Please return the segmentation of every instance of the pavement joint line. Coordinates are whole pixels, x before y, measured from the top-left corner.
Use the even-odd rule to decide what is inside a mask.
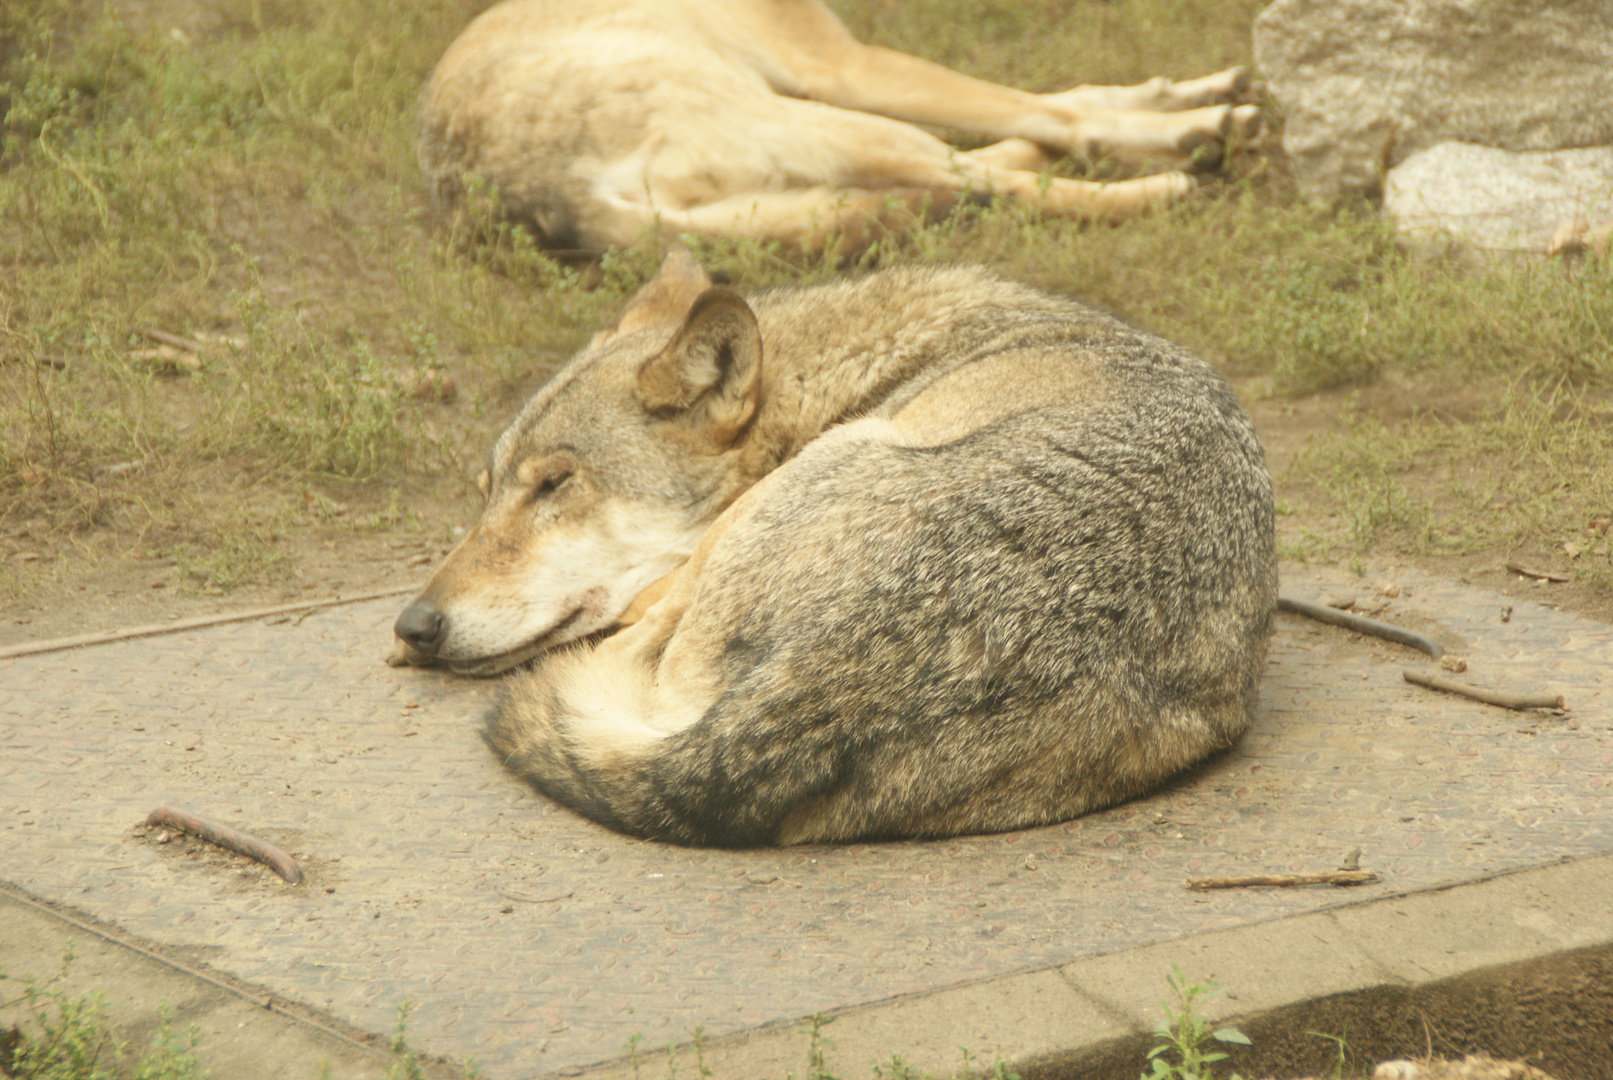
[[[382,1060],[389,1060],[390,1054],[376,1047],[314,1020],[267,997],[252,993],[230,981],[183,963],[121,935],[69,915],[52,905],[41,902],[9,882],[0,880],[0,896],[33,909],[111,944],[132,951],[189,977],[204,982],[246,1002],[374,1055]]]
[[[342,597],[301,601],[263,608],[182,619],[164,623],[146,624],[120,629],[0,647],[0,660],[86,647],[139,638],[167,635],[188,630],[251,620],[277,615],[353,604],[404,595],[417,592],[420,586],[414,585]]]

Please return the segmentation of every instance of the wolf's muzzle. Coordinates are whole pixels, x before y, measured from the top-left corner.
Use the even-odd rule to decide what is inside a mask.
[[[394,633],[411,647],[428,656],[436,656],[445,638],[448,625],[447,618],[428,602],[421,600],[413,603],[402,612],[394,623]]]

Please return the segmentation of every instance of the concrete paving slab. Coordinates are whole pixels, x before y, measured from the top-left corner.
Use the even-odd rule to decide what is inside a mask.
[[[1059,970],[1078,992],[1128,1020],[1131,1031],[1149,1031],[1161,1016],[1161,1002],[1170,998],[1163,976],[1177,966],[1192,983],[1219,982],[1228,992],[1209,1001],[1202,1014],[1215,1020],[1282,1007],[1300,999],[1352,992],[1397,979],[1322,913],[1203,934],[1103,956],[1083,958]]]
[[[1416,984],[1457,976],[1467,971],[1521,961],[1613,941],[1613,858],[1604,857],[1519,877],[1499,879],[1481,890],[1461,889],[1411,895],[1371,909],[1343,909],[1330,918],[1339,933],[1401,983]]]
[[[867,1075],[873,1066],[888,1064],[894,1055],[918,1072],[945,1078],[963,1069],[988,1070],[996,1060],[1015,1062],[1055,1057],[1074,1047],[1135,1034],[1132,1019],[1111,1015],[1099,1004],[1079,993],[1056,968],[1006,975],[933,992],[904,995],[881,1002],[832,1011],[820,1034],[834,1075]],[[809,1075],[808,1053],[812,1044],[810,1022],[794,1021],[768,1026],[717,1040],[704,1048],[703,1058],[717,1077],[778,1077]],[[587,1071],[586,1076],[624,1080],[632,1074],[631,1064],[617,1061]]]
[[[1220,982],[1223,993],[1204,1002],[1200,1014],[1217,1023],[1236,1023],[1255,1037],[1255,1046],[1230,1064],[1246,1075],[1325,1075],[1334,1047],[1314,1032],[1345,1036],[1363,1063],[1422,1049],[1427,1039],[1448,1055],[1486,1048],[1506,1056],[1537,1059],[1543,1049],[1574,1067],[1552,1073],[1584,1080],[1613,1075],[1613,893],[1613,854],[1518,872],[1469,884],[1321,910],[1079,960],[1056,969],[1021,973],[843,1010],[829,1016],[830,1066],[839,1075],[855,1075],[889,1057],[892,1047],[905,1047],[904,1061],[940,1077],[952,1074],[964,1046],[980,1068],[1000,1058],[1031,1080],[1136,1076],[1169,993],[1163,976],[1176,964],[1193,983]],[[809,1039],[797,1025],[779,1025],[709,1043],[703,1060],[719,1078],[803,1075]],[[1510,940],[1513,925],[1572,927],[1572,932],[1517,940],[1504,950],[1470,950],[1474,940]],[[1427,953],[1457,959],[1437,972],[1411,962],[1383,964],[1370,954],[1386,943],[1410,957]],[[620,1060],[584,1071],[584,1080],[628,1080],[633,1068]]]
[[[1272,651],[1258,722],[1240,746],[1151,797],[1048,829],[937,842],[738,852],[686,851],[623,838],[559,810],[506,775],[481,745],[475,727],[492,685],[381,665],[395,604],[381,602],[0,662],[0,879],[111,922],[166,949],[371,1031],[387,1031],[399,1000],[414,1002],[413,1041],[449,1059],[472,1057],[491,1079],[548,1074],[614,1058],[635,1032],[652,1044],[683,1040],[698,1025],[715,1038],[773,1025],[788,1035],[802,1015],[1013,978],[1004,1001],[1043,1000],[1085,1025],[1152,1023],[1163,970],[1149,973],[1149,994],[1115,1011],[1077,979],[1073,1004],[1038,972],[1081,960],[1613,850],[1613,629],[1545,606],[1512,601],[1461,584],[1394,571],[1401,593],[1381,616],[1429,632],[1470,657],[1472,682],[1564,693],[1570,713],[1513,713],[1404,685],[1401,667],[1429,666],[1422,655],[1285,615]],[[182,841],[161,844],[138,823],[166,803],[260,834],[296,854],[309,879],[293,889],[254,864]],[[1356,889],[1184,891],[1186,875],[1331,869],[1355,845],[1382,882]],[[996,1023],[989,999],[897,1003],[863,1029],[907,1055],[900,1033],[935,1015]],[[1335,572],[1285,567],[1289,593],[1367,591],[1368,584]],[[1035,1036],[1012,1045],[1015,1054],[1036,1054]]]

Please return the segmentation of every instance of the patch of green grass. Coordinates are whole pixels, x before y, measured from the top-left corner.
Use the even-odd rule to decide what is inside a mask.
[[[1334,1050],[1334,1057],[1328,1069],[1328,1075],[1337,1080],[1352,1076],[1370,1076],[1373,1070],[1371,1065],[1358,1060],[1349,1042],[1347,1032],[1338,1035],[1314,1031],[1306,1031],[1308,1035],[1333,1044]]]
[[[238,527],[222,529],[208,544],[195,551],[178,553],[175,557],[175,565],[183,588],[198,592],[227,592],[241,585],[286,577],[289,570],[289,555],[277,545],[275,532],[245,523]]]
[[[1349,527],[1341,547],[1358,554],[1377,539],[1409,554],[1461,554],[1490,549],[1514,551],[1531,545],[1567,561],[1579,579],[1613,585],[1613,455],[1609,455],[1609,431],[1613,431],[1613,398],[1563,381],[1547,385],[1519,380],[1502,388],[1472,421],[1458,422],[1431,412],[1416,412],[1406,422],[1391,426],[1371,414],[1351,410],[1341,427],[1320,437],[1293,463],[1293,479],[1313,485]]]
[[[311,482],[380,492],[467,473],[520,394],[541,380],[653,272],[659,252],[649,240],[586,268],[549,257],[521,230],[499,222],[485,190],[450,211],[435,205],[413,159],[416,95],[438,56],[485,0],[214,0],[172,9],[144,4],[126,19],[98,0],[10,0],[0,35],[0,534],[28,524],[82,550],[218,550],[217,567],[191,576],[203,587],[223,588],[279,571],[273,556],[250,552],[235,493],[248,491],[259,519],[292,520]],[[1489,461],[1526,434],[1529,395],[1595,393],[1613,381],[1613,259],[1471,268],[1451,259],[1405,253],[1368,205],[1312,206],[1296,197],[1278,154],[1235,154],[1228,174],[1172,210],[1118,225],[1082,225],[1011,206],[975,208],[877,245],[861,263],[983,261],[1021,279],[1081,295],[1195,349],[1263,395],[1300,395],[1411,371],[1452,384],[1514,376],[1520,413],[1472,428],[1415,425],[1388,438],[1433,443],[1424,456],[1384,451],[1311,485],[1349,518],[1352,547],[1384,537],[1420,550],[1503,539],[1557,520],[1523,482],[1502,525],[1483,515],[1479,480],[1469,500],[1429,501],[1420,478],[1427,462],[1455,458],[1464,439]],[[1055,0],[835,0],[836,9],[858,36],[1013,85],[1046,90],[1090,82],[1135,83],[1161,72],[1187,78],[1250,60],[1249,23],[1264,0],[1130,0],[1074,5]],[[763,244],[690,239],[705,265],[740,289],[819,280],[837,271],[831,259]],[[1528,451],[1530,475],[1590,484],[1613,463],[1609,441],[1544,431]],[[153,357],[150,328],[196,340],[194,357]],[[450,404],[415,392],[424,372],[450,372],[460,392]],[[1373,418],[1366,416],[1324,445],[1366,446]],[[282,531],[258,529],[263,545],[285,547]]]
[[[19,980],[0,971],[0,983],[21,981],[20,993],[10,1000],[0,993],[0,1008],[9,1010],[20,1006],[27,1018],[22,1025],[0,1033],[0,1074],[20,1080],[201,1080],[206,1076],[198,1061],[199,1032],[194,1025],[181,1034],[173,1031],[171,1014],[166,1005],[158,1005],[158,1025],[145,1054],[132,1062],[126,1045],[114,1039],[107,1025],[104,995],[97,993],[73,995],[63,988],[74,956],[69,942],[57,974],[44,982],[28,974]]]

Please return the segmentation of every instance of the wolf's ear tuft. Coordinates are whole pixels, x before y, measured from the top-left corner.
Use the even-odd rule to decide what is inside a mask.
[[[643,329],[673,324],[684,318],[697,298],[712,285],[711,279],[686,249],[675,248],[666,256],[657,275],[638,290],[615,320],[595,334],[592,344],[598,345],[614,337]]]
[[[681,416],[703,428],[713,441],[725,446],[737,437],[753,416],[759,393],[762,343],[756,317],[742,297],[725,287],[712,287],[703,292],[693,305],[679,330],[666,348],[643,365],[637,376],[637,397],[649,414]]]

